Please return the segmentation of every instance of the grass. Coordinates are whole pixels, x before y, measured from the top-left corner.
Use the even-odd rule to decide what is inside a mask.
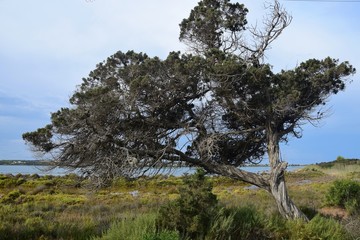
[[[167,177],[159,176],[151,178],[146,177],[131,181],[119,179],[110,187],[98,190],[89,190],[83,186],[87,183],[75,175],[59,176],[47,176],[25,175],[8,176],[0,174],[0,239],[121,239],[117,236],[134,236],[134,239],[179,239],[177,232],[167,231],[157,232],[154,222],[159,208],[170,201],[179,198],[179,187],[183,185],[183,179],[179,177]],[[348,165],[341,162],[328,167],[317,165],[308,166],[295,172],[287,173],[286,178],[290,196],[297,205],[314,218],[310,224],[306,224],[297,222],[285,221],[276,215],[277,210],[271,195],[261,189],[253,188],[245,183],[222,177],[211,177],[209,180],[213,186],[213,191],[222,206],[232,210],[218,219],[217,226],[221,226],[225,229],[231,227],[231,219],[237,219],[236,213],[256,204],[256,209],[252,213],[260,223],[261,229],[252,229],[265,239],[321,239],[314,231],[320,231],[332,234],[327,238],[321,235],[322,239],[341,239],[337,237],[348,232],[352,240],[360,237],[360,219],[358,215],[341,220],[316,215],[320,209],[326,205],[325,197],[333,182],[339,179],[360,179],[360,167],[359,163]],[[290,232],[296,228],[297,235]]]
[[[93,240],[135,240],[144,239],[147,234],[155,234],[156,231],[155,226],[156,213],[150,213],[139,215],[126,213],[123,218],[114,222],[106,232],[104,232],[103,236],[93,238]]]
[[[338,157],[335,161],[323,163],[321,163],[314,165],[309,166],[308,168],[310,167],[314,169],[316,169],[328,175],[344,177],[345,176],[352,176],[353,174],[357,175],[358,179],[360,179],[360,160],[356,159],[345,159],[342,157]]]

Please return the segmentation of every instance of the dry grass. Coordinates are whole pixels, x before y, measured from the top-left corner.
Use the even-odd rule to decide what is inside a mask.
[[[7,177],[0,174],[0,226],[0,234],[3,239],[14,239],[13,235],[19,239],[26,234],[34,239],[42,237],[46,239],[72,239],[71,235],[78,236],[77,239],[86,239],[90,236],[101,235],[113,222],[121,221],[131,215],[138,215],[144,213],[156,211],[159,207],[179,196],[178,187],[183,184],[181,177],[167,177],[144,178],[134,181],[117,180],[111,187],[95,191],[91,191],[81,186],[76,176],[31,178],[31,176],[23,176]],[[332,182],[339,178],[345,178],[360,179],[360,165],[350,166],[336,165],[332,168],[324,168],[314,165],[297,171],[285,174],[290,196],[296,204],[304,209],[311,209],[317,211],[324,207],[324,197]],[[234,180],[222,177],[212,177],[213,191],[217,196],[221,204],[228,207],[241,207],[255,204],[257,210],[269,216],[278,210],[271,195],[265,191]],[[359,231],[359,221],[350,217],[343,223],[349,231]],[[12,198],[7,202],[3,199]]]

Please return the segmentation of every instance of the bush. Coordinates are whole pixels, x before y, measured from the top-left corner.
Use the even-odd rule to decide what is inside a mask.
[[[157,229],[161,230],[165,229],[178,231],[182,238],[187,238],[194,239],[203,238],[210,228],[211,220],[215,214],[218,202],[216,196],[212,192],[212,186],[206,178],[204,170],[199,170],[194,175],[186,176],[184,179],[184,186],[179,189],[180,198],[172,202],[160,209],[159,216],[156,223]]]
[[[350,213],[354,213],[359,211],[360,209],[360,183],[356,182],[357,181],[342,179],[344,180],[336,180],[330,188],[326,196],[326,203],[330,205],[342,207],[346,208],[346,210]]]
[[[166,230],[159,233],[146,234],[143,239],[144,240],[179,240],[180,238],[179,233],[176,231],[172,231]]]
[[[360,239],[360,215],[354,215],[349,217],[343,221],[344,226],[348,233],[351,235],[352,239]]]
[[[320,239],[333,240],[346,240],[351,238],[345,227],[335,220],[327,218],[317,215],[312,219],[308,223],[301,220],[287,220],[282,217],[278,214],[274,214],[265,220],[265,228],[269,234],[267,239],[274,239],[303,240],[316,240]]]
[[[258,239],[266,239],[267,234],[268,235],[264,229],[263,219],[257,211],[252,207],[243,207],[239,208],[224,208],[220,209],[218,213],[215,217],[210,230],[205,239],[223,240],[221,239],[249,239],[253,240]]]
[[[128,216],[125,218],[112,224],[110,228],[104,233],[102,237],[98,238],[93,238],[93,240],[139,240],[146,239],[146,235],[148,240],[152,239],[157,240],[155,232],[155,221],[156,215],[151,213],[145,214],[138,216]]]
[[[1,199],[1,203],[10,204],[16,203],[17,199],[22,195],[24,194],[23,192],[17,189],[18,190],[14,190],[10,192],[5,196]]]
[[[347,233],[343,226],[334,219],[329,219],[316,215],[310,222],[306,223],[299,221],[288,221],[288,225],[289,239],[297,240],[300,239],[317,239],[338,240],[346,240],[351,238]]]

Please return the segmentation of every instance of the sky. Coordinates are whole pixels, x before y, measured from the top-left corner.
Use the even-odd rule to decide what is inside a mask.
[[[180,21],[189,15],[191,9],[196,6],[198,0],[122,0],[0,0],[0,159],[15,159],[31,160],[36,158],[20,136],[25,132],[33,131],[50,123],[50,113],[69,105],[68,100],[76,88],[96,65],[119,50],[125,52],[129,50],[146,53],[150,56],[158,56],[164,59],[170,51],[185,51],[186,47],[178,41]],[[265,61],[271,64],[275,72],[294,68],[303,61],[313,58],[322,59],[328,56],[344,61],[348,61],[359,69],[359,73],[350,78],[351,82],[344,91],[329,99],[329,116],[316,126],[309,124],[303,125],[303,138],[291,140],[282,146],[281,153],[284,160],[294,164],[306,164],[335,160],[339,155],[348,158],[360,158],[360,109],[360,45],[360,2],[285,1],[278,0],[293,17],[292,23],[273,44],[267,54]],[[240,1],[249,9],[248,19],[249,25],[260,26],[266,11],[264,7],[265,1],[251,0]]]

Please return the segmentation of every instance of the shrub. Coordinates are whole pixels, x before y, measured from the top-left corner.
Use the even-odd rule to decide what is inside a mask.
[[[272,239],[305,240],[316,240],[320,239],[333,240],[346,240],[351,238],[345,227],[341,225],[338,221],[317,215],[308,222],[305,222],[301,220],[287,220],[282,217],[278,214],[274,214],[265,220],[265,228],[269,234],[267,239]]]
[[[357,182],[352,180],[342,179],[344,180],[336,180],[330,188],[326,196],[326,200],[327,204],[332,205],[343,207],[350,213],[358,212],[360,209],[360,183]]]
[[[17,203],[16,202],[16,201],[23,193],[23,192],[17,189],[18,190],[14,190],[10,192],[5,196],[1,199],[1,202],[7,204]]]
[[[311,221],[307,223],[300,221],[288,221],[288,225],[289,239],[297,240],[300,239],[317,239],[338,240],[345,240],[350,239],[350,237],[342,225],[335,220],[322,217],[320,215],[316,215]]]
[[[177,231],[173,231],[165,230],[159,233],[146,234],[143,239],[144,240],[179,240],[180,238],[179,233]]]
[[[350,235],[351,235],[352,239],[360,239],[360,215],[355,215],[353,216],[348,217],[350,218],[345,219],[343,223],[345,228]]]
[[[26,179],[25,179],[21,177],[16,180],[16,185],[18,186],[26,182]]]
[[[212,224],[209,232],[205,238],[210,240],[234,239],[249,239],[253,240],[258,239],[266,239],[267,234],[265,230],[262,218],[258,212],[252,207],[246,206],[247,207],[235,208],[221,208],[218,213],[215,217]]]
[[[4,175],[1,176],[4,176],[0,178],[0,187],[3,188],[9,188],[17,186],[17,179],[16,179],[12,177],[8,177]]]
[[[155,239],[155,221],[156,215],[151,213],[149,214],[145,214],[134,217],[135,216],[128,216],[119,221],[113,223],[109,229],[104,233],[102,237],[98,238],[93,238],[93,240],[140,240],[145,238],[145,236],[154,237],[148,239]]]
[[[164,229],[180,231],[179,232],[182,238],[187,238],[194,239],[203,238],[210,228],[211,220],[215,214],[218,202],[216,196],[212,192],[212,184],[206,179],[204,170],[198,170],[194,175],[186,176],[184,179],[184,186],[179,189],[180,195],[178,199],[160,209],[159,216],[156,224],[158,229]]]
[[[97,234],[96,229],[96,225],[94,221],[89,217],[84,217],[86,218],[79,219],[79,221],[70,221],[70,218],[67,222],[63,221],[56,222],[56,224],[54,227],[52,235],[56,236],[55,239],[73,239],[84,240],[89,239],[90,236],[93,236]]]

